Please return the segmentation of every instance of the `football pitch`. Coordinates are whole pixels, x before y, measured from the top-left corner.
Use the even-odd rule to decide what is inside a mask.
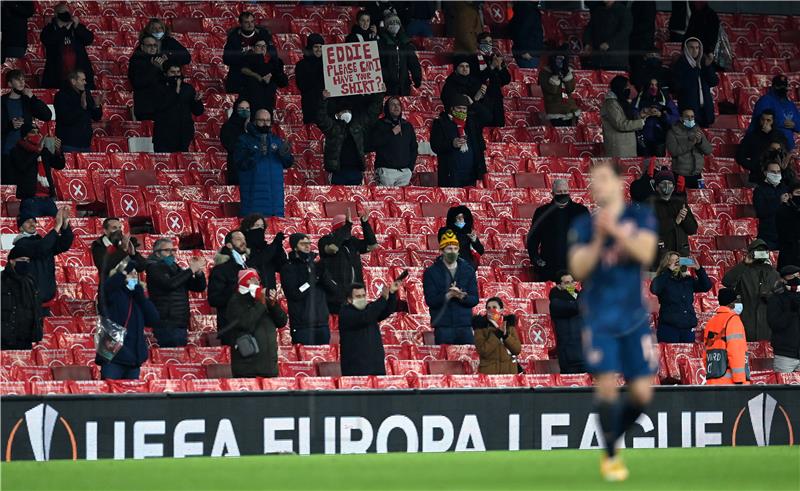
[[[600,453],[596,451],[546,451],[416,454],[323,455],[305,456],[281,455],[233,458],[150,459],[146,460],[73,462],[67,461],[1,463],[2,490],[101,490],[105,491],[128,490],[418,490],[647,490],[800,490],[800,447],[756,447],[683,449],[623,450],[623,456],[631,472],[629,480],[623,483],[606,483],[598,476]]]

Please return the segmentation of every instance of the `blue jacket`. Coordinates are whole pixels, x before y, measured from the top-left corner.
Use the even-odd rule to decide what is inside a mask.
[[[670,270],[666,270],[652,280],[650,292],[657,296],[660,302],[659,325],[667,325],[677,329],[691,329],[697,325],[697,319],[693,304],[695,293],[707,292],[712,288],[712,284],[704,268],[698,268],[696,272],[696,277],[691,276],[675,278]]]
[[[790,152],[795,147],[794,136],[794,132],[800,131],[800,112],[794,102],[786,98],[781,98],[771,89],[767,94],[759,98],[753,110],[753,114],[750,125],[747,133],[751,133],[754,129],[758,129],[760,124],[759,120],[761,115],[765,109],[772,109],[774,112],[774,127],[781,129],[787,140],[787,148]],[[784,124],[787,115],[790,115],[795,125],[793,129],[784,128]]]
[[[673,67],[673,91],[682,107],[694,109],[696,121],[698,125],[705,128],[711,126],[715,121],[713,96],[710,88],[719,85],[719,78],[713,65],[692,68],[684,56],[681,56]],[[703,98],[703,106],[701,111],[700,100],[700,87],[698,83],[698,77],[701,81]],[[704,64],[701,59],[700,65]]]
[[[293,159],[288,146],[282,139],[273,133],[265,134],[258,132],[254,124],[249,123],[245,134],[240,136],[235,150],[234,157],[239,174],[241,201],[240,215],[245,216],[252,213],[260,213],[266,216],[284,216],[284,182],[283,169],[291,167]]]
[[[657,144],[665,144],[667,131],[681,118],[677,106],[674,100],[661,90],[656,96],[640,93],[634,101],[633,105],[636,110],[640,112],[646,108],[656,106],[663,114],[659,117],[649,117],[645,119],[645,125],[642,131],[643,136],[646,141]]]
[[[455,329],[460,328],[472,330],[472,308],[478,304],[479,299],[476,274],[475,269],[464,259],[458,258],[455,280],[451,275],[441,256],[429,267],[424,271],[423,282],[425,301],[429,308],[433,327],[437,329]],[[448,301],[445,297],[452,283],[468,294],[463,300],[452,299]]]
[[[116,364],[137,367],[142,365],[148,358],[147,344],[144,332],[144,327],[157,325],[159,321],[159,315],[154,305],[145,295],[141,284],[137,284],[133,291],[129,290],[126,285],[127,279],[125,273],[119,272],[110,277],[103,283],[105,308],[105,312],[110,319],[120,325],[125,326],[127,321],[127,328],[122,348],[111,361]],[[105,361],[98,357],[98,363]],[[130,319],[127,318],[130,309]]]

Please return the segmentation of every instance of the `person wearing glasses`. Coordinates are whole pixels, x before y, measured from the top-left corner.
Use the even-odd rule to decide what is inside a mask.
[[[148,259],[147,274],[147,288],[149,296],[160,316],[160,322],[154,326],[154,333],[160,347],[177,347],[186,345],[190,314],[189,303],[189,292],[203,292],[206,288],[206,278],[204,273],[205,261],[202,257],[193,257],[189,262],[189,268],[181,268],[176,262],[175,253],[177,249],[170,238],[161,238],[154,243],[153,252]]]

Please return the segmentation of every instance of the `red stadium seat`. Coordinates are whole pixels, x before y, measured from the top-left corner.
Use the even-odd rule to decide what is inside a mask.
[[[53,171],[53,177],[58,200],[68,200],[73,201],[79,204],[88,204],[96,201],[93,185],[88,170],[84,169],[73,169],[69,170]]]
[[[110,215],[129,218],[149,216],[147,204],[139,188],[134,186],[108,186],[106,189],[107,203]]]
[[[184,235],[188,235],[193,232],[191,219],[185,203],[181,201],[163,201],[152,204],[154,226],[156,233],[165,234]]]

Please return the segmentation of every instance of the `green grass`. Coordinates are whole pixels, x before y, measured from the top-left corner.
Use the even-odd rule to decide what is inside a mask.
[[[428,454],[338,455],[293,456],[287,455],[213,459],[207,458],[77,462],[67,461],[2,463],[2,490],[101,490],[105,491],[128,490],[297,490],[532,490],[679,490],[684,491],[707,490],[799,490],[800,486],[800,447],[751,447],[699,449],[625,450],[623,454],[631,472],[631,478],[625,483],[604,483],[598,473],[600,453],[596,451],[542,451]]]

